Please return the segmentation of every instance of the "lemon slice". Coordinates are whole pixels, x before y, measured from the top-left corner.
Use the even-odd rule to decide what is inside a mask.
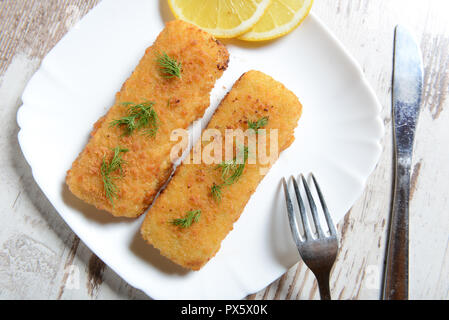
[[[250,41],[259,41],[275,39],[288,33],[295,29],[308,15],[313,4],[313,0],[273,0],[262,18],[255,24],[253,28],[246,33],[240,36],[239,39]]]
[[[169,5],[176,18],[189,22],[198,26],[216,37],[225,38],[230,38],[235,37],[244,33],[253,27],[262,16],[270,4],[271,0],[168,0]]]

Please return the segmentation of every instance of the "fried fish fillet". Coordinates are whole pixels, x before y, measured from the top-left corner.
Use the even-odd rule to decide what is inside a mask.
[[[136,217],[143,213],[152,202],[158,191],[170,176],[172,169],[172,163],[170,159],[170,150],[176,142],[170,141],[170,135],[173,130],[180,128],[186,128],[196,119],[202,116],[210,101],[210,93],[216,81],[228,66],[229,56],[227,48],[209,34],[195,26],[180,20],[169,21],[152,46],[147,49],[139,64],[117,94],[115,102],[106,115],[95,124],[90,140],[85,148],[74,162],[66,177],[66,182],[72,193],[82,200],[116,216]],[[128,116],[128,103],[138,104],[146,101],[154,102],[154,107],[158,120],[158,129],[154,138],[136,131],[130,135],[124,135],[124,127],[110,125],[113,121]],[[113,153],[112,149],[118,146],[129,150],[123,154],[123,170],[121,179],[113,179],[117,189],[117,198],[111,200],[106,195],[101,173],[102,159],[110,159]],[[164,53],[182,63],[181,78],[167,78],[156,59]]]
[[[194,150],[190,153],[190,164],[183,163],[177,169],[172,179],[157,199],[145,218],[141,231],[143,238],[159,250],[165,256],[181,266],[197,271],[208,262],[219,250],[221,242],[233,228],[233,224],[240,216],[251,196],[272,164],[265,165],[257,158],[246,164],[240,177],[235,183],[222,187],[221,199],[212,196],[211,187],[221,182],[222,176],[217,164],[193,164]],[[206,128],[219,130],[223,139],[226,129],[236,129],[247,130],[249,123],[264,118],[268,120],[262,128],[267,130],[265,134],[269,137],[269,130],[278,129],[278,152],[286,149],[294,140],[294,131],[302,112],[302,106],[297,97],[283,85],[262,72],[250,71],[242,76],[223,100]],[[187,213],[196,211],[201,209],[201,215],[186,228],[176,224],[176,219],[184,219]],[[267,136],[267,150],[272,142]],[[208,142],[201,142],[203,151]]]

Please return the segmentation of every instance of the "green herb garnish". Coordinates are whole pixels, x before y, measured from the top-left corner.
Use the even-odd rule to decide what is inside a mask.
[[[269,117],[263,117],[258,120],[254,122],[252,121],[248,121],[248,127],[253,130],[257,134],[259,129],[267,125]]]
[[[225,161],[220,164],[215,168],[220,169],[221,169],[222,173],[221,176],[223,180],[225,185],[230,185],[238,181],[238,180],[243,173],[248,157],[248,147],[244,147],[243,152],[244,160],[243,158],[243,163],[237,163],[237,159],[236,159],[229,161]]]
[[[190,227],[193,223],[198,222],[201,215],[201,210],[188,211],[184,218],[176,219],[172,220],[172,224],[180,227],[181,228],[186,228]]]
[[[124,135],[131,135],[134,131],[144,129],[144,133],[150,136],[155,136],[158,129],[158,117],[153,107],[155,102],[146,102],[139,104],[135,104],[127,102],[122,104],[128,107],[128,116],[115,120],[110,123],[111,127],[115,126],[124,127],[125,129]]]
[[[214,183],[212,187],[211,188],[211,193],[213,198],[218,202],[222,201],[221,200],[222,195],[222,191],[221,189],[223,185],[218,185]]]
[[[106,161],[106,157],[104,157],[101,167],[101,173],[103,181],[105,194],[113,205],[113,198],[118,199],[118,189],[114,181],[114,180],[122,178],[123,172],[122,166],[124,162],[122,158],[122,153],[128,152],[128,149],[119,146],[111,150],[115,151],[112,158],[108,164]],[[118,170],[119,170],[120,176],[111,176],[111,174]]]
[[[222,187],[224,186],[233,184],[237,182],[243,173],[248,158],[249,152],[248,147],[245,146],[243,149],[243,163],[238,163],[236,158],[230,161],[224,161],[215,168],[217,169],[221,169],[221,176],[223,183],[218,185],[214,183],[211,189],[211,193],[214,199],[218,202],[220,202],[222,195]]]
[[[181,76],[182,64],[173,58],[169,57],[165,52],[160,53],[162,54],[158,54],[157,59],[157,63],[159,64],[161,72],[163,77],[168,78],[175,78],[173,77],[181,78]]]

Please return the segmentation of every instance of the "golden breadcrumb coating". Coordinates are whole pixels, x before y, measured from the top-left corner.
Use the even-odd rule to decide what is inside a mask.
[[[221,173],[216,164],[182,164],[178,167],[173,178],[157,199],[147,215],[141,228],[142,237],[159,250],[162,254],[181,266],[197,271],[208,262],[219,250],[221,242],[232,229],[235,221],[239,218],[251,196],[264,176],[260,169],[265,167],[257,160],[255,164],[247,164],[240,178],[237,182],[222,189],[222,197],[220,203],[211,196],[211,185],[220,182]],[[218,129],[224,138],[225,129],[248,129],[248,121],[254,121],[263,117],[269,117],[268,123],[264,127],[268,138],[270,129],[278,129],[278,149],[280,153],[294,142],[294,131],[302,111],[302,106],[297,97],[280,83],[261,72],[249,71],[242,76],[223,100],[208,125],[207,129]],[[201,210],[200,219],[187,228],[181,228],[172,223],[174,219],[183,218],[187,211]],[[267,137],[267,150],[271,143]],[[194,154],[192,150],[190,157],[192,163]],[[203,147],[208,143],[201,142]]]
[[[147,49],[141,61],[116,95],[116,101],[107,114],[94,125],[90,140],[85,148],[74,162],[67,174],[66,181],[71,192],[84,201],[117,216],[136,217],[142,214],[152,202],[158,191],[170,176],[172,169],[172,163],[170,159],[170,150],[176,142],[170,141],[170,135],[173,130],[180,128],[186,128],[196,119],[202,116],[210,101],[210,93],[216,81],[227,67],[229,56],[226,48],[209,34],[195,26],[180,20],[168,22],[152,46]],[[111,122],[128,115],[128,107],[122,103],[131,102],[136,104],[147,101],[155,102],[154,108],[159,119],[159,128],[155,137],[149,137],[138,131],[129,136],[123,136],[124,131],[123,127],[111,127]],[[112,149],[118,146],[128,148],[128,152],[122,154],[124,162],[123,169],[123,177],[114,181],[118,189],[118,196],[112,204],[105,194],[100,168],[104,157],[110,159],[113,153]],[[182,63],[182,78],[168,78],[164,77],[157,62],[158,55],[164,53]]]

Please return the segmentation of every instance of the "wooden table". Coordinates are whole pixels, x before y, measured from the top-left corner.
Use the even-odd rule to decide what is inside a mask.
[[[380,293],[381,273],[384,257],[387,224],[392,192],[391,76],[392,62],[393,28],[398,23],[404,23],[412,29],[420,41],[424,55],[425,71],[424,99],[415,148],[411,196],[410,265],[410,297],[414,299],[447,299],[449,295],[449,212],[448,208],[449,168],[449,101],[447,101],[449,81],[449,26],[446,22],[449,5],[445,0],[316,0],[313,10],[342,42],[357,60],[384,107],[382,115],[386,128],[386,134],[383,141],[384,151],[378,166],[370,178],[364,194],[355,204],[339,227],[341,238],[341,248],[331,279],[331,289],[335,299],[378,299]],[[33,180],[30,169],[22,155],[17,140],[16,112],[21,103],[20,97],[28,80],[38,68],[42,59],[75,22],[94,6],[99,0],[2,0],[0,4],[0,117],[0,149],[3,153],[0,168],[0,298],[75,299],[147,299],[146,295],[123,281],[87,248],[62,220]],[[248,299],[318,299],[319,295],[314,277],[300,261],[282,277],[257,294],[251,295]]]

